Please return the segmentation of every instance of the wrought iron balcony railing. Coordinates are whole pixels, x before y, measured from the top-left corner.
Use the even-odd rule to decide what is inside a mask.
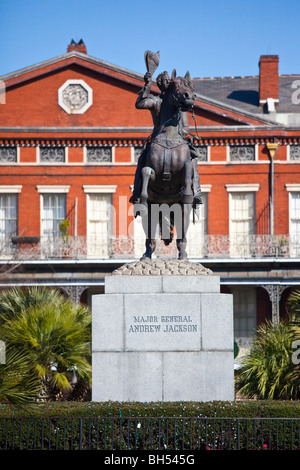
[[[22,237],[21,243],[12,244],[11,240],[0,240],[0,259],[22,261],[26,260],[59,259],[83,260],[87,259],[139,259],[144,251],[144,239],[136,240],[130,237],[118,237],[112,236],[108,238],[77,236],[35,239]],[[207,235],[200,239],[188,239],[187,250],[190,259],[212,259],[216,258],[223,259],[266,258],[300,258],[300,237],[288,235],[256,235],[231,237],[227,235]],[[176,242],[166,247],[159,239],[155,253],[155,257],[177,257]]]

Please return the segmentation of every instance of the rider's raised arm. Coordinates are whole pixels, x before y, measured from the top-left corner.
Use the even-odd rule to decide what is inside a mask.
[[[182,131],[184,135],[189,133],[189,125],[187,113],[183,111],[181,114],[181,121]]]
[[[150,94],[151,84],[151,75],[147,72],[144,77],[145,83],[145,84],[138,97],[135,105],[137,109],[148,109],[152,108],[155,104],[155,98],[154,96]]]

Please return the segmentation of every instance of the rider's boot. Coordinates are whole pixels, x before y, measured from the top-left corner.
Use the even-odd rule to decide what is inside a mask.
[[[148,186],[150,178],[154,176],[154,170],[149,167],[144,167],[142,170],[142,186],[140,196],[140,203],[146,205],[147,205],[148,193]]]
[[[142,188],[142,170],[145,165],[146,153],[145,149],[140,156],[137,163],[137,166],[135,174],[134,182],[133,193],[129,200],[130,203],[135,204],[139,203],[140,201],[140,195]]]
[[[193,206],[194,208],[198,205],[202,204],[200,181],[200,179],[198,169],[197,161],[198,160],[194,159],[192,160],[193,166]]]
[[[184,166],[185,166],[184,190],[181,196],[181,202],[184,204],[191,204],[193,203],[193,199],[192,180],[192,161],[190,160],[185,162]]]

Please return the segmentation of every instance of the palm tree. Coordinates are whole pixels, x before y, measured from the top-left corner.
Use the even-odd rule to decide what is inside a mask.
[[[300,399],[300,391],[299,365],[292,362],[292,358],[294,351],[293,346],[294,342],[300,339],[299,335],[293,326],[288,322],[281,321],[278,325],[274,325],[270,322],[266,322],[257,329],[257,336],[250,351],[249,355],[244,358],[241,368],[237,370],[236,377],[236,388],[241,394],[250,398],[267,399]]]
[[[300,327],[300,291],[296,290],[291,293],[288,299],[287,304],[290,316],[290,321],[294,323],[296,327]]]
[[[26,309],[35,305],[39,306],[45,304],[60,305],[64,300],[64,298],[58,290],[39,286],[34,286],[28,289],[24,288],[18,288],[16,287],[6,291],[1,292],[0,299],[0,324],[6,319],[10,319]]]
[[[28,409],[28,404],[36,399],[36,397],[39,390],[39,384],[37,378],[29,374],[30,367],[29,362],[24,352],[19,352],[11,348],[6,350],[4,363],[0,364],[0,403],[22,406],[26,406],[25,409]]]
[[[76,304],[66,299],[56,291],[39,288],[24,290],[15,289],[0,296],[0,315],[2,322],[0,329],[0,333],[6,344],[18,351],[23,351],[31,364],[30,371],[33,377],[37,377],[40,384],[40,394],[46,398],[55,399],[59,396],[64,398],[72,389],[72,383],[75,374],[78,381],[82,381],[89,387],[91,379],[91,315],[88,308],[80,304]]]

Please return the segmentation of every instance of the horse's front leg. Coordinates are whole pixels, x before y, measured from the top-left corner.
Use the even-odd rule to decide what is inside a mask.
[[[181,214],[182,214],[180,227],[177,227],[177,238],[176,243],[178,251],[178,259],[187,259],[186,247],[187,243],[187,237],[186,237],[189,226],[190,220],[190,215],[192,207],[192,205],[190,204],[182,204],[181,209],[182,210]]]
[[[145,244],[146,250],[141,259],[142,260],[146,258],[152,259],[152,255],[155,250],[156,246],[155,234],[156,230],[156,222],[157,221],[153,220],[151,208],[151,204],[149,204],[147,210],[147,214],[144,215],[142,219],[143,228],[145,233],[146,239]]]

